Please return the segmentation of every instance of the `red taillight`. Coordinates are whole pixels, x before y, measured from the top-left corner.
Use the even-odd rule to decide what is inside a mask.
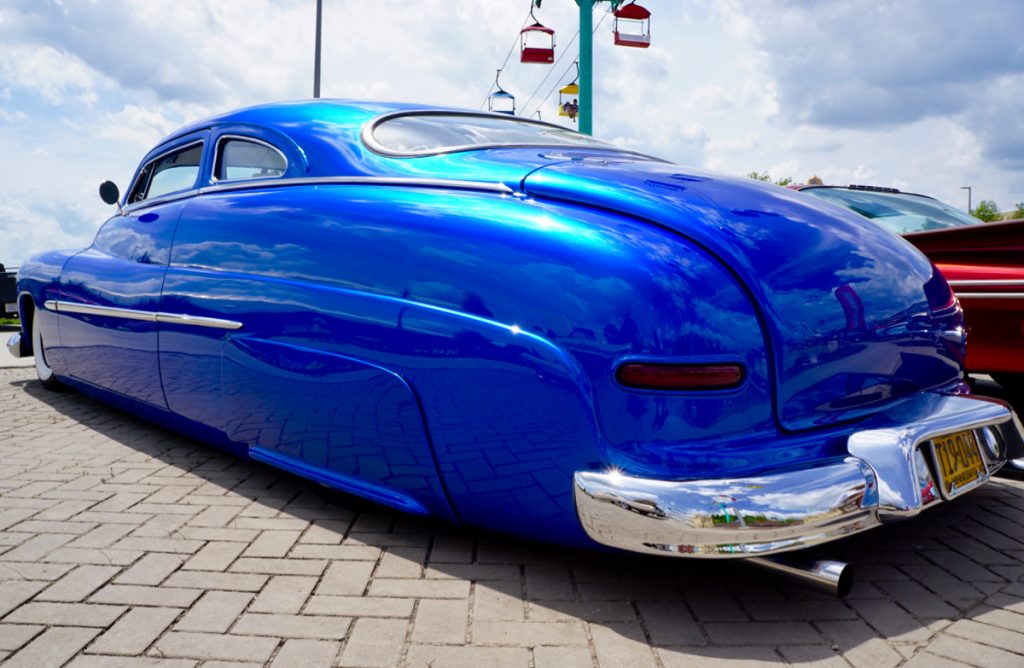
[[[647,389],[680,390],[726,389],[738,386],[742,383],[744,376],[743,366],[739,364],[694,364],[628,363],[619,367],[616,375],[619,382],[628,387]]]

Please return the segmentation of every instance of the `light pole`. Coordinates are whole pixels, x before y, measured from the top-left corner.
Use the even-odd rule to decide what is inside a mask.
[[[970,215],[972,211],[972,186],[964,186],[959,189],[965,190],[964,189],[968,191],[968,209],[967,211]]]
[[[321,59],[321,36],[322,14],[322,0],[317,0],[316,7],[315,47],[314,79],[313,98],[320,98],[320,81]]]

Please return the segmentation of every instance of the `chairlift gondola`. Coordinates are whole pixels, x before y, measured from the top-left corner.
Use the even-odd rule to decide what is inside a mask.
[[[537,22],[522,29],[520,34],[521,44],[521,63],[550,64],[554,63],[555,31]]]
[[[533,14],[535,0],[530,0],[530,17],[535,22],[520,31],[521,63],[550,64],[554,63],[555,31],[541,24]]]
[[[575,64],[577,68],[577,76],[572,82],[559,89],[559,102],[558,115],[569,118],[575,123],[580,109],[578,101],[580,90],[579,86],[577,82],[579,77],[579,66],[578,61]]]
[[[621,6],[614,11],[614,19],[613,28],[615,45],[638,48],[648,48],[650,44],[650,21],[651,11],[640,5],[633,2],[627,5]]]
[[[496,74],[495,85],[496,90],[489,94],[487,98],[488,111],[515,116],[516,112],[515,97],[503,89],[500,85],[499,80],[501,69],[498,69]]]

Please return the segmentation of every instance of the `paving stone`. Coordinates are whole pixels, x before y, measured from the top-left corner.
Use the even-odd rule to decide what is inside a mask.
[[[143,606],[156,606],[187,607],[196,601],[203,592],[198,589],[192,589],[165,587],[155,587],[139,585],[128,585],[113,584],[105,586],[90,597],[90,602],[97,603],[108,603]]]
[[[250,607],[251,612],[260,612],[294,614],[300,612],[317,583],[318,578],[310,576],[273,576],[257,597]]]
[[[657,666],[653,651],[647,641],[639,624],[610,623],[601,625],[591,625],[590,629],[594,648],[599,664],[602,668],[620,667],[625,668],[644,668]]]
[[[665,668],[763,668],[778,666],[782,661],[771,646],[710,647],[674,649],[659,649],[658,654]]]
[[[292,668],[298,666],[305,668],[328,668],[334,664],[334,660],[341,646],[341,642],[334,642],[318,640],[298,639],[288,639],[280,650],[271,665],[272,668]]]
[[[232,564],[229,570],[233,572],[254,573],[261,573],[275,575],[311,575],[320,576],[327,566],[327,562],[323,560],[308,560],[241,557]]]
[[[369,583],[375,564],[371,562],[335,562],[330,564],[323,576],[316,591],[317,595],[362,595]]]
[[[374,574],[374,578],[420,578],[422,574],[427,552],[426,548],[409,548],[395,547],[389,549],[383,554]]]
[[[255,592],[260,590],[268,580],[268,576],[256,574],[226,573],[216,573],[197,571],[179,571],[171,575],[163,584],[163,587],[174,587]]]
[[[141,655],[177,617],[182,612],[178,608],[137,608],[130,611],[118,620],[115,624],[92,643],[86,651],[90,653],[117,655]]]
[[[17,608],[23,603],[30,599],[47,586],[47,582],[38,582],[14,580],[12,581],[0,581],[0,617]]]
[[[411,668],[479,668],[483,666],[490,668],[528,668],[530,661],[529,650],[525,648],[499,647],[450,646],[414,645],[409,648],[405,664]]]
[[[374,580],[370,583],[369,596],[384,596],[424,598],[469,598],[470,583],[465,581],[386,579]]]
[[[953,623],[944,632],[951,635],[972,640],[976,642],[1024,655],[1024,638],[1024,634],[998,627],[980,623],[973,620],[962,619]],[[1024,665],[1024,657],[1023,655],[1020,662]]]
[[[932,640],[926,648],[929,653],[960,661],[979,668],[1020,668],[1023,660],[1021,654],[1008,652],[997,648],[973,642],[969,640],[952,636],[942,635]]]
[[[466,640],[469,606],[469,600],[424,599],[419,602],[413,627],[412,642],[427,644],[464,644]]]
[[[594,663],[588,648],[584,647],[548,647],[538,647],[533,650],[535,668],[592,668]]]
[[[206,544],[182,565],[182,570],[225,571],[231,564],[247,547],[244,543],[219,541]]]
[[[120,568],[113,566],[105,566],[83,565],[68,573],[35,597],[37,601],[47,601],[78,602],[83,600],[119,572]]]
[[[75,655],[99,633],[98,628],[62,627],[57,626],[48,629],[25,647],[8,658],[4,663],[5,668],[44,668],[61,666]]]
[[[408,620],[373,619],[365,618],[356,621],[340,660],[340,665],[355,668],[385,668],[397,665],[401,656],[408,625]]]
[[[126,610],[124,606],[77,603],[57,603],[33,602],[22,605],[6,617],[3,621],[19,623],[36,623],[57,626],[107,627]]]
[[[82,654],[73,659],[66,668],[192,668],[198,665],[199,661],[192,659],[173,659],[145,656],[128,657],[124,656],[108,655]],[[220,668],[247,668],[244,664],[232,662],[229,666],[220,666]],[[208,661],[203,664],[203,668],[217,668],[217,663]],[[251,668],[257,668],[263,664],[256,664]]]
[[[152,553],[144,556],[113,581],[118,584],[149,585],[157,585],[164,581],[168,576],[182,565],[184,559],[178,555],[162,553]]]
[[[304,614],[316,614],[352,617],[391,617],[412,618],[415,599],[375,597],[341,596],[326,596],[314,595],[308,602],[303,610]]]
[[[300,531],[264,531],[252,542],[244,552],[242,556],[251,557],[284,557],[300,537]]]
[[[820,636],[810,624],[805,622],[758,622],[730,623],[715,622],[705,624],[704,628],[712,643],[724,645],[759,645],[812,644],[820,641]]]
[[[235,661],[249,661],[264,662],[268,660],[278,645],[278,639],[219,634],[196,633],[171,631],[162,636],[155,645],[156,650],[162,656]]]
[[[239,616],[253,598],[253,594],[245,592],[211,591],[205,594],[181,619],[175,626],[175,630],[220,633],[226,632],[235,622]]]
[[[0,650],[9,651],[14,651],[19,649],[30,640],[44,630],[44,627],[40,625],[18,624],[12,624],[0,623]]]
[[[284,637],[324,639],[342,639],[348,630],[351,620],[343,617],[312,615],[284,615],[257,613],[244,613],[232,629],[232,633],[244,635],[256,635]]]

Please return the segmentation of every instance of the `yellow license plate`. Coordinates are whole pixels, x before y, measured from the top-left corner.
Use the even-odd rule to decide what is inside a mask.
[[[933,449],[943,491],[946,498],[951,498],[983,481],[987,473],[987,468],[981,454],[974,431],[964,431],[932,439]]]

